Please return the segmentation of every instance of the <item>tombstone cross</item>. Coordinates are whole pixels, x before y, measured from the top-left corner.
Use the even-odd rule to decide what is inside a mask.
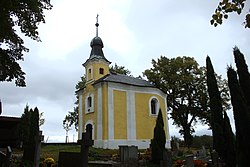
[[[90,148],[93,144],[93,140],[91,140],[90,135],[88,132],[86,133],[82,133],[82,140],[79,141],[81,145],[81,153],[80,151],[82,161],[81,162],[81,167],[87,167],[88,165],[88,158],[89,146]]]

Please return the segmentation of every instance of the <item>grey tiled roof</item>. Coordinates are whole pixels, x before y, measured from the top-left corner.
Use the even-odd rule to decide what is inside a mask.
[[[111,82],[124,84],[136,86],[145,87],[155,87],[154,84],[153,84],[148,81],[142,79],[136,78],[130,76],[119,74],[113,73],[109,73],[111,74],[108,74],[96,81],[93,83],[96,84],[102,82]]]

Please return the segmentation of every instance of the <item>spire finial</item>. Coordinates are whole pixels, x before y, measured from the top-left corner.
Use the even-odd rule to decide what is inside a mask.
[[[95,23],[96,29],[96,37],[98,37],[98,25],[99,27],[98,19],[99,15],[97,13],[96,20],[96,25]]]

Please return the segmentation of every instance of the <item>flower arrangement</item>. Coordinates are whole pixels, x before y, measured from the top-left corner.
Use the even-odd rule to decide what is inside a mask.
[[[207,163],[205,161],[201,160],[194,160],[194,167],[206,167],[207,165]]]
[[[46,158],[43,162],[43,167],[49,167],[53,166],[54,163],[55,165],[55,160],[52,158]]]
[[[207,167],[207,163],[205,161],[201,160],[194,160],[194,167]],[[185,160],[179,160],[181,159],[177,160],[174,162],[174,167],[184,167],[185,165]]]

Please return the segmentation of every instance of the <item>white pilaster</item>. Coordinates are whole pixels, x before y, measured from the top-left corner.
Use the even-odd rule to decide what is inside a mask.
[[[127,139],[130,141],[136,140],[136,122],[135,105],[135,92],[130,90],[128,91],[127,92]]]
[[[80,94],[79,99],[79,109],[78,107],[79,111],[79,119],[78,117],[79,121],[78,119],[79,123],[79,132],[78,139],[82,139],[83,127],[83,113],[82,109],[83,111],[82,102],[82,94]]]
[[[108,140],[114,140],[114,105],[113,92],[113,88],[110,87],[108,83]]]
[[[102,87],[100,86],[97,90],[97,140],[102,140]]]

